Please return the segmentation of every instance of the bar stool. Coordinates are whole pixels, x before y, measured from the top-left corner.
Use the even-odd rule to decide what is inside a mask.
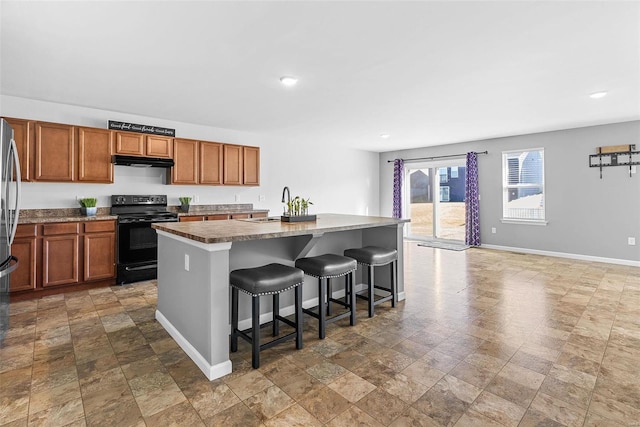
[[[326,335],[326,325],[349,316],[350,318],[350,325],[355,325],[356,321],[356,315],[355,292],[352,292],[355,280],[355,272],[357,268],[357,264],[355,260],[347,257],[333,254],[326,254],[318,256],[298,259],[295,263],[296,267],[304,271],[305,274],[319,279],[319,301],[317,314],[311,310],[303,308],[303,312],[319,320],[319,338],[324,339]],[[345,301],[337,300],[332,297],[330,279],[345,276],[345,294],[350,296],[349,302],[345,297]],[[328,318],[332,313],[331,304],[333,302],[339,304],[349,309],[347,312]]]
[[[232,318],[231,351],[236,353],[239,335],[252,345],[252,365],[254,369],[259,368],[260,361],[259,356],[260,350],[267,349],[295,336],[296,349],[301,349],[303,345],[302,338],[302,289],[300,285],[304,282],[304,273],[299,269],[279,264],[274,263],[259,267],[235,270],[230,273],[230,283],[232,291]],[[273,328],[272,332],[274,337],[279,336],[279,322],[283,322],[295,328],[295,331],[264,344],[260,345],[260,298],[264,295],[273,295]],[[238,290],[245,292],[252,297],[252,328],[242,331],[238,329]],[[291,289],[295,288],[295,321],[293,322],[279,315],[279,297],[280,293]]]
[[[368,246],[361,248],[348,249],[344,251],[344,255],[357,261],[358,264],[368,267],[368,296],[356,295],[368,301],[368,313],[369,317],[374,317],[374,306],[390,300],[392,307],[396,307],[397,295],[397,250],[373,246]],[[374,268],[378,266],[382,266],[390,264],[391,277],[390,288],[375,285],[374,276]],[[374,296],[374,290],[377,288],[389,292],[390,295],[382,297],[376,300]]]

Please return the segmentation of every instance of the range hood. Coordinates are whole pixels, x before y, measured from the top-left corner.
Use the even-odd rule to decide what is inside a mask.
[[[166,168],[173,167],[174,163],[173,159],[162,158],[146,157],[133,156],[117,155],[112,155],[112,164],[119,165],[135,167],[157,167]]]

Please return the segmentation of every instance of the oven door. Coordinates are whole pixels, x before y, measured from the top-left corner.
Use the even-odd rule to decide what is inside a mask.
[[[143,263],[157,260],[157,237],[156,232],[151,226],[151,222],[129,222],[123,221],[118,223],[118,249],[117,254],[118,260],[118,264],[130,264]]]

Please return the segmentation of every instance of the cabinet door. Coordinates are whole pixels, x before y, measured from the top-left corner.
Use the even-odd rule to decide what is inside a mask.
[[[114,167],[112,163],[111,158],[113,152],[114,132],[105,129],[83,128],[78,128],[78,181],[100,183],[113,183],[113,173]]]
[[[222,144],[211,142],[201,141],[199,144],[199,184],[218,185],[222,184],[223,162]]]
[[[34,134],[35,122],[21,119],[5,118],[5,119],[14,130],[14,139],[16,143],[19,159],[22,178],[22,181],[31,181],[33,172],[31,168],[33,161],[31,157],[33,153]]]
[[[10,283],[10,291],[15,291],[35,289],[36,285],[36,267],[37,245],[37,240],[34,236],[33,238],[16,238],[11,247],[11,253],[18,258],[19,262],[18,268],[11,274]]]
[[[227,214],[217,214],[213,215],[209,215],[205,218],[208,220],[227,220],[229,219],[229,215]]]
[[[125,155],[132,155],[145,156],[145,136],[141,134],[126,132],[116,132],[116,142],[115,153]]]
[[[182,216],[180,217],[179,218],[179,222],[183,222],[200,221],[204,221],[206,217],[202,216]]]
[[[150,157],[167,158],[173,158],[173,138],[160,136],[148,135],[146,138],[146,155]]]
[[[256,213],[252,213],[251,216],[253,218],[264,218],[268,217],[268,213],[266,212],[260,212]]]
[[[171,171],[171,184],[198,184],[198,141],[183,139],[174,139],[174,165]]]
[[[45,237],[43,238],[42,269],[42,285],[45,287],[68,284],[79,283],[79,273],[78,265],[79,257],[78,250],[79,236],[75,234],[73,235],[64,235]]]
[[[259,185],[260,171],[260,151],[259,147],[251,147],[245,146],[243,149],[243,185],[257,186]]]
[[[74,148],[74,140],[75,128],[72,126],[60,124],[37,122],[35,136],[35,174],[34,179],[38,181],[69,182],[74,180],[75,153]]]
[[[84,280],[87,281],[102,279],[106,279],[115,277],[115,233],[92,233],[84,235]]]
[[[243,147],[236,145],[224,145],[223,176],[223,183],[227,185],[241,185],[243,178]]]

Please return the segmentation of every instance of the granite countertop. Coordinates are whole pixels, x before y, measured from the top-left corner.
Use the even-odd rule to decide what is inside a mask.
[[[251,213],[267,213],[270,211],[266,209],[229,209],[225,210],[215,209],[204,209],[200,210],[196,209],[197,210],[191,210],[188,212],[183,212],[177,211],[178,216],[202,216],[213,215],[228,214]]]
[[[409,222],[409,219],[398,219],[383,217],[334,214],[317,214],[317,221],[293,223],[277,221],[254,222],[243,220],[230,220],[195,222],[169,223],[158,223],[151,225],[155,229],[196,241],[209,244],[227,242],[266,239],[341,231],[394,225]]]
[[[80,208],[57,208],[55,209],[26,209],[20,211],[19,224],[35,224],[46,223],[69,222],[99,221],[102,220],[116,220],[118,216],[110,215],[110,208],[98,208],[97,215],[95,216],[87,216],[81,213]]]

